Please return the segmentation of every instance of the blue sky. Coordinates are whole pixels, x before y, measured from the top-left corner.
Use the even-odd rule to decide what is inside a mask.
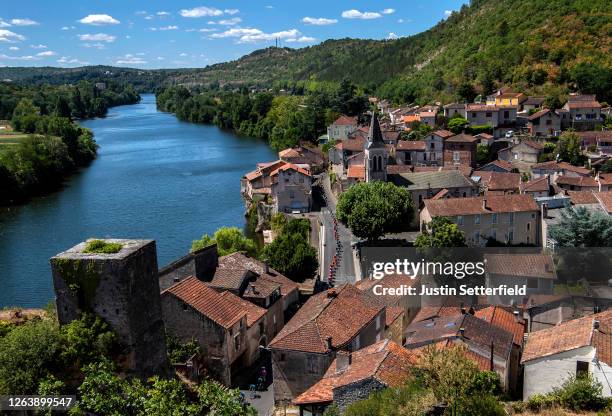
[[[264,0],[239,1],[219,0],[213,1],[107,0],[4,0],[0,13],[0,66],[57,66],[70,67],[93,64],[115,65],[144,68],[200,67],[210,64],[235,59],[254,50],[275,44],[274,38],[280,38],[282,46],[299,48],[316,44],[328,39],[345,37],[383,39],[411,35],[427,29],[461,7],[463,0],[355,1],[286,1]]]

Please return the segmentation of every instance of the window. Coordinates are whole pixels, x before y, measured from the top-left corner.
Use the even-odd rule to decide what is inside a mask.
[[[377,315],[376,322],[376,329],[377,331],[380,330],[381,324],[381,319],[380,314],[378,317]]]
[[[505,110],[507,111],[504,111],[504,118],[507,119],[509,118],[509,111]]]
[[[530,289],[538,289],[539,287],[539,283],[538,279],[533,279],[533,278],[531,279],[527,279],[527,287]]]
[[[552,120],[548,119],[547,121],[546,119],[546,125],[552,125]]]
[[[290,191],[289,194],[290,199],[294,199],[295,195],[294,196],[294,191]]]
[[[583,377],[587,375],[588,375],[589,369],[589,362],[583,361],[577,361],[576,364],[576,374],[577,378]]]
[[[307,371],[311,374],[316,374],[317,372],[317,368],[316,361],[315,357],[309,356],[308,355],[307,362]]]
[[[457,224],[459,225],[463,225],[463,216],[458,216],[457,219]]]
[[[509,231],[508,236],[508,242],[511,243],[512,243],[513,239],[513,231]]]
[[[458,151],[454,151],[453,154],[453,161],[455,162],[459,162],[460,160],[460,153]]]
[[[435,143],[431,142],[433,143],[430,143],[430,147],[431,149],[435,149]]]
[[[490,112],[486,112],[486,117],[488,118],[492,117],[492,113]]]
[[[515,213],[511,212],[509,214],[509,223],[512,224],[514,223],[514,214]]]
[[[481,215],[480,217],[480,215],[476,215],[474,218],[474,224],[480,224]]]
[[[491,237],[493,240],[497,240],[497,237],[496,230],[492,230]]]
[[[264,323],[263,321],[259,323],[259,329],[260,335],[263,335],[264,333]]]
[[[530,231],[530,227],[531,223],[527,223],[527,231]]]
[[[498,222],[498,215],[497,213],[493,213],[492,216],[492,223],[495,224]]]
[[[238,351],[240,348],[240,334],[236,334],[234,337],[234,346],[236,351]]]
[[[475,243],[478,243],[480,239],[480,235],[479,232],[475,232],[474,235],[473,239]]]
[[[472,118],[476,118],[476,113],[472,113]]]
[[[360,335],[357,335],[354,341],[354,346],[355,346],[354,350],[356,350],[360,349]]]

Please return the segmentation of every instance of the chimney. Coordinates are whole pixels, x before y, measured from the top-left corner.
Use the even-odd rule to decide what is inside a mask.
[[[494,371],[494,342],[492,341],[490,345],[490,371]]]
[[[460,327],[459,330],[461,338],[462,337],[464,337],[465,329],[464,327]]]
[[[329,335],[326,339],[327,348],[330,350],[334,349],[333,348],[332,343],[332,337],[330,336]]]
[[[268,262],[264,262],[264,272],[265,274],[269,274],[269,267],[267,263]]]
[[[600,326],[600,321],[598,320],[594,320],[593,324],[593,328],[596,330],[599,330]]]
[[[327,297],[331,299],[337,297],[337,293],[335,289],[332,288],[327,291]]]
[[[338,351],[337,355],[336,356],[336,371],[337,373],[342,372],[348,369],[352,363],[352,353],[349,351]]]
[[[485,210],[487,210],[487,200],[484,198],[483,197],[482,204],[482,208]]]
[[[249,285],[253,294],[257,295],[258,293],[258,292],[254,284],[252,283]]]
[[[464,307],[461,307],[461,314],[465,315],[467,311],[466,307],[462,306]]]
[[[514,310],[513,313],[515,320],[518,321],[520,320],[520,315],[518,310]]]
[[[543,203],[541,206],[541,217],[543,220],[547,218],[548,218],[548,205],[547,203]]]

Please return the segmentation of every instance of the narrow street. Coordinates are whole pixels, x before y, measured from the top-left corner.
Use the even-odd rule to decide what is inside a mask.
[[[354,256],[352,247],[352,243],[358,241],[347,228],[339,222],[335,223],[335,213],[337,201],[331,189],[331,185],[328,174],[324,174],[321,179],[321,183],[324,194],[324,198],[326,202],[326,207],[321,208],[321,222],[324,228],[323,235],[323,240],[325,245],[323,250],[324,255],[321,261],[323,268],[322,280],[328,283],[330,276],[330,270],[332,270],[330,285],[335,286],[340,285],[346,282],[354,284],[357,280],[357,274],[355,270]],[[334,254],[336,259],[334,264]]]

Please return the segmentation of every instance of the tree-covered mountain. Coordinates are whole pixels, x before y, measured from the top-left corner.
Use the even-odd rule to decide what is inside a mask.
[[[60,79],[64,82],[108,76],[108,72],[136,86],[139,91],[149,90],[163,84],[182,84],[189,87],[196,85],[213,88],[226,86],[230,88],[245,86],[285,88],[294,91],[303,87],[306,80],[337,82],[345,78],[373,93],[400,102],[441,100],[446,101],[471,97],[479,93],[488,93],[500,85],[512,85],[523,91],[562,98],[569,91],[580,90],[584,93],[596,93],[601,101],[612,101],[612,11],[608,0],[473,0],[458,11],[428,30],[413,36],[384,41],[351,39],[329,40],[317,45],[300,49],[268,48],[256,51],[235,61],[213,65],[200,69],[160,70],[155,71],[106,67],[93,67],[70,69],[32,68],[24,69],[0,68],[0,79],[9,78],[19,81],[53,82]]]

